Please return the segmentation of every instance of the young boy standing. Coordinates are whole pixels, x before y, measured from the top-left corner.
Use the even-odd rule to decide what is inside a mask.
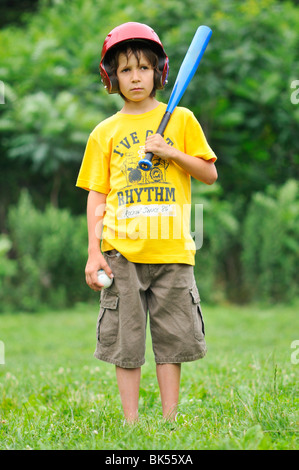
[[[210,185],[218,178],[215,166],[216,157],[208,144],[201,128],[192,112],[179,106],[175,109],[163,137],[155,133],[167,106],[155,99],[156,90],[164,87],[168,73],[168,59],[160,39],[151,28],[143,24],[131,22],[119,26],[110,32],[104,42],[100,67],[102,79],[109,93],[120,93],[125,104],[119,112],[102,122],[92,131],[87,144],[76,186],[88,190],[87,215],[89,246],[85,272],[87,284],[95,291],[102,291],[97,330],[98,338],[95,357],[116,365],[116,375],[125,418],[129,423],[138,420],[138,403],[141,367],[144,362],[147,314],[148,313],[164,418],[175,419],[179,396],[181,363],[198,359],[205,355],[206,349],[199,296],[193,273],[195,246],[190,234],[191,176]],[[98,269],[103,269],[113,280],[111,287],[103,290],[97,279]],[[154,152],[151,171],[144,171],[137,165],[146,152]]]

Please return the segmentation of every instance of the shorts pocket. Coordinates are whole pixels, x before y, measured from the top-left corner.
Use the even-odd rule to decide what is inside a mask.
[[[108,290],[103,290],[102,293],[100,309],[98,320],[97,334],[98,340],[100,343],[107,346],[112,344],[116,341],[118,333],[119,319],[119,308],[118,310],[119,298],[117,294]]]
[[[190,289],[190,293],[192,298],[192,312],[194,328],[194,333],[195,337],[198,341],[203,339],[205,335],[205,331],[203,318],[201,310],[199,293],[196,285],[195,285]]]

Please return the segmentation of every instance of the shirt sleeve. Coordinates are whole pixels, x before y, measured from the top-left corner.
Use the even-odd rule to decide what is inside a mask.
[[[88,191],[92,190],[106,194],[108,194],[110,190],[110,157],[109,153],[104,151],[98,139],[91,134],[88,139],[80,170],[77,179],[76,186],[80,187]]]
[[[214,163],[217,159],[215,154],[209,145],[206,138],[204,133],[200,124],[195,117],[194,114],[190,112],[187,122],[185,133],[185,153],[189,155],[202,158],[206,160],[212,160]]]

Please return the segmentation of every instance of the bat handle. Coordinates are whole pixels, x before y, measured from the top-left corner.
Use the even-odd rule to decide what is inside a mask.
[[[153,157],[153,153],[151,152],[147,152],[144,158],[145,159],[140,160],[138,164],[140,169],[144,170],[145,171],[149,171],[152,167],[152,161],[151,161]]]
[[[149,171],[152,167],[152,161],[151,161],[154,155],[152,152],[147,152],[144,159],[140,160],[139,163],[139,168],[145,171]],[[162,135],[163,137],[163,134],[171,116],[171,113],[168,111],[166,111],[156,132],[156,133]]]

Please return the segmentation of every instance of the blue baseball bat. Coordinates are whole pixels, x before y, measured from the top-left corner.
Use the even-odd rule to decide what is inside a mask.
[[[213,31],[208,27],[203,25],[198,27],[179,70],[165,113],[158,128],[156,133],[162,135],[164,132],[172,114],[175,108],[178,104],[185,91],[194,75],[204,53]],[[139,161],[139,167],[143,170],[147,171],[151,169],[153,154],[152,152],[147,152],[144,159]]]

